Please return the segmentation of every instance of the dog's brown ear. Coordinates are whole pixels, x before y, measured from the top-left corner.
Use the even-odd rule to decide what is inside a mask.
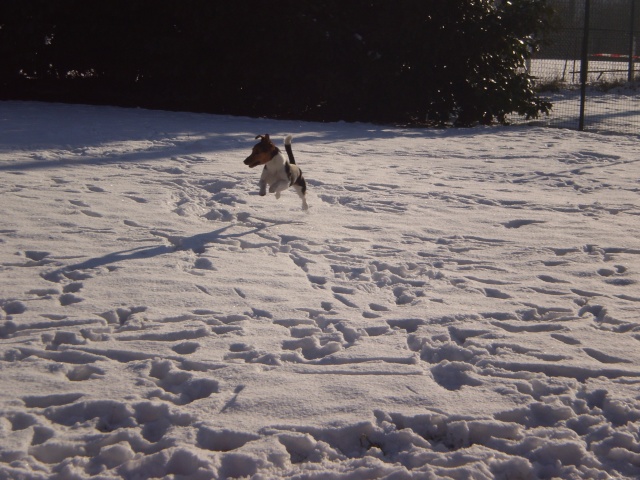
[[[254,138],[256,139],[260,138],[263,143],[270,143],[270,138],[269,134],[265,134],[263,135],[258,135]]]

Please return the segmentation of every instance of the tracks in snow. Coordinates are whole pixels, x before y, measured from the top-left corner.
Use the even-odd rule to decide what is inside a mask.
[[[615,173],[625,165],[619,158],[578,153],[562,157],[558,170],[545,163],[536,172],[488,163],[490,155],[441,167],[433,158],[431,169],[411,160],[392,169],[388,181],[369,181],[359,165],[320,172],[310,181],[312,212],[303,215],[286,193],[280,201],[255,196],[253,174],[221,166],[221,158],[180,153],[158,163],[118,164],[101,167],[101,173],[75,177],[68,170],[52,175],[29,171],[0,185],[4,195],[20,202],[37,201],[37,189],[45,193],[47,241],[29,237],[29,226],[16,220],[2,229],[0,271],[14,281],[0,300],[2,367],[12,381],[22,380],[20,398],[3,403],[2,467],[47,472],[63,471],[70,457],[83,476],[109,471],[128,477],[159,467],[160,475],[197,475],[215,469],[220,476],[250,476],[266,468],[254,450],[271,452],[269,467],[291,475],[330,459],[336,470],[360,467],[374,471],[397,468],[445,476],[459,449],[478,446],[467,462],[491,462],[493,474],[510,471],[514,456],[552,464],[556,475],[605,471],[614,462],[623,474],[635,471],[634,448],[620,439],[635,435],[633,423],[640,418],[640,407],[624,387],[640,382],[637,281],[640,249],[603,232],[621,219],[638,219],[638,203],[608,204],[600,194],[609,187],[634,193],[626,182],[611,186],[602,169]],[[475,412],[456,405],[461,395],[481,398]],[[361,417],[363,422],[332,422],[346,413]],[[323,397],[323,410],[308,405],[308,395]],[[549,188],[570,195],[540,198]],[[485,187],[467,191],[470,176]],[[433,391],[451,404],[435,404]],[[260,426],[246,415],[265,417]],[[619,464],[622,449],[630,459]],[[353,155],[365,155],[355,144]]]

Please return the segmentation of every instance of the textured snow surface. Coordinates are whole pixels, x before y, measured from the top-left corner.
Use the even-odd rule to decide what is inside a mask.
[[[239,478],[358,479],[631,478],[640,476],[640,157],[637,139],[530,127],[424,130],[341,123],[321,124],[87,106],[2,102],[0,112],[0,479],[188,479]],[[242,165],[258,134],[268,133],[281,148],[285,134],[294,134],[293,149],[309,185],[307,212],[293,190],[260,198],[257,183],[260,171]]]

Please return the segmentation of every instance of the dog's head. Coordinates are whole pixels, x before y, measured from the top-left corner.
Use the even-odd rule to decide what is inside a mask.
[[[259,135],[255,137],[256,139],[260,138],[262,140],[253,147],[252,152],[244,161],[244,164],[249,166],[251,168],[268,163],[279,151],[279,150],[270,139],[269,134]]]

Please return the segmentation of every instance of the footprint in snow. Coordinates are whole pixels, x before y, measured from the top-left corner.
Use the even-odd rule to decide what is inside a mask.
[[[89,365],[79,365],[81,366],[74,367],[67,371],[66,375],[69,381],[86,381],[92,379],[98,378],[105,375],[105,371],[97,366]]]
[[[596,360],[601,363],[607,364],[628,363],[633,363],[631,360],[625,359],[604,353],[595,349],[589,348],[583,348],[583,351],[592,358]]]
[[[148,203],[148,200],[145,198],[129,194],[128,194],[124,196],[138,203]]]
[[[80,211],[82,212],[81,213],[85,215],[90,217],[99,218],[103,217],[103,215],[97,212],[91,210],[85,209]]]
[[[216,452],[227,452],[238,449],[250,442],[262,438],[258,435],[237,431],[233,431],[225,429],[218,429],[203,426],[199,428],[197,435],[197,443],[200,448]],[[236,390],[234,397],[222,408],[223,412],[231,408],[235,405],[238,396],[242,390],[242,388]]]
[[[181,355],[186,355],[194,353],[201,345],[197,342],[191,342],[187,341],[173,346],[172,350]]]
[[[579,345],[581,344],[580,340],[577,339],[570,336],[556,333],[549,335],[553,338],[565,344],[570,345]]]
[[[0,304],[2,308],[6,315],[15,315],[24,313],[27,309],[26,305],[22,302],[17,300],[8,300],[4,301],[2,300]]]
[[[215,393],[219,393],[219,385],[217,381],[207,378],[198,378],[189,372],[177,369],[170,360],[157,360],[152,363],[148,378],[162,390],[156,390],[149,393],[149,398],[160,398],[171,402],[177,405],[185,405],[200,399],[206,398]]]

